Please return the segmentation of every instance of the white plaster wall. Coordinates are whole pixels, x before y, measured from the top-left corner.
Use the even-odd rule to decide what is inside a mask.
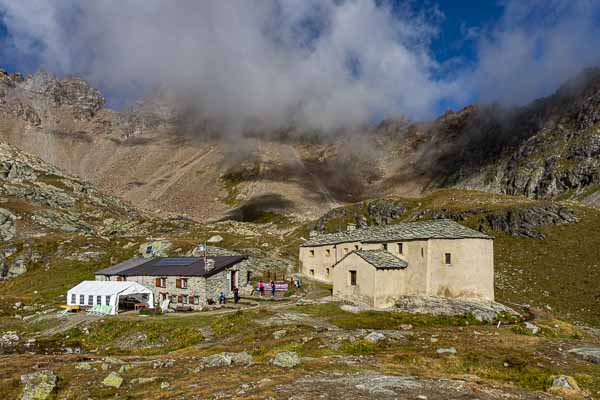
[[[341,257],[338,259],[339,251],[334,245],[325,245],[327,246],[300,247],[299,258],[301,269],[301,273],[310,278],[329,283],[332,283],[332,274],[333,272],[331,267],[337,263]],[[311,250],[314,251],[314,256],[311,256]],[[314,275],[309,271],[314,270]],[[326,272],[329,267],[329,274]]]
[[[374,307],[375,279],[375,268],[369,264],[362,258],[356,254],[350,254],[335,266],[333,273],[333,292],[334,296],[369,305]],[[350,285],[350,270],[357,270],[357,286]]]
[[[430,257],[428,295],[456,298],[494,300],[494,276],[493,239],[431,239],[429,243],[429,256]],[[451,265],[445,265],[445,253],[451,253]]]

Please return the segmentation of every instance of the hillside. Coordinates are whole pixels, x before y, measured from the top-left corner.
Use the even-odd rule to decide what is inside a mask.
[[[79,78],[68,77],[61,79],[44,72],[25,78],[20,75],[2,73],[0,85],[0,138],[139,207],[161,215],[187,215],[201,221],[229,218],[246,221],[264,221],[275,213],[301,220],[314,219],[333,207],[369,198],[393,195],[414,197],[439,187],[459,187],[538,198],[575,198],[593,204],[597,201],[598,177],[598,97],[600,93],[600,71],[591,68],[569,82],[552,95],[520,108],[508,109],[493,105],[470,106],[458,112],[449,112],[432,122],[412,123],[403,119],[385,121],[373,128],[361,127],[346,132],[308,132],[295,128],[274,132],[226,132],[179,109],[169,93],[159,92],[120,112],[105,109],[102,95]]]
[[[455,186],[541,199],[556,198],[573,198],[592,204],[598,204],[598,194],[600,178],[600,101],[600,68],[586,70],[560,87],[553,95],[535,101],[525,107],[508,109],[497,105],[468,107],[456,113],[448,113],[434,123],[433,134],[425,136],[422,148],[433,148],[435,153],[425,152],[424,163],[433,156],[435,164],[431,186]]]
[[[597,287],[600,211],[575,201],[552,202],[459,189],[438,190],[420,198],[378,198],[331,209],[320,218],[305,223],[263,214],[269,222],[251,223],[228,221],[202,225],[185,218],[162,219],[142,212],[35,157],[3,143],[0,147],[1,221],[3,280],[0,284],[0,357],[8,361],[0,365],[0,397],[17,399],[22,393],[45,386],[59,398],[109,398],[125,396],[136,398],[290,398],[338,398],[341,390],[356,398],[415,398],[446,399],[449,391],[463,398],[502,399],[583,399],[600,392],[599,367],[569,350],[600,344],[596,327],[600,324]],[[298,247],[310,230],[333,231],[344,228],[349,221],[360,226],[434,218],[451,218],[495,236],[496,298],[522,312],[539,329],[535,333],[516,317],[501,316],[491,322],[480,321],[472,316],[439,316],[398,312],[362,311],[328,302],[328,288],[305,279],[300,290],[293,289],[282,301],[245,299],[239,304],[201,312],[152,315],[129,312],[112,318],[80,314],[66,316],[58,312],[68,288],[84,279],[92,279],[95,270],[136,255],[147,241],[160,239],[169,255],[184,255],[215,234],[223,237],[218,246],[253,256],[258,277],[266,271],[289,274],[295,269]],[[557,386],[555,377],[565,375],[574,386],[569,389]]]

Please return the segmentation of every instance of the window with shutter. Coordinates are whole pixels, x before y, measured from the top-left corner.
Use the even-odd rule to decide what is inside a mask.
[[[182,304],[183,302],[183,296],[178,296],[178,303]]]
[[[181,284],[181,279],[176,279],[176,288],[180,288],[182,287]]]
[[[162,286],[161,283],[161,278],[156,278],[155,281],[155,285],[156,287],[160,287]]]

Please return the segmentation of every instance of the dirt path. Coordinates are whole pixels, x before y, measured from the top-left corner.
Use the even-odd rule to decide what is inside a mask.
[[[54,315],[54,317],[59,319],[63,322],[55,326],[47,329],[38,333],[35,337],[39,337],[52,336],[64,332],[77,326],[83,323],[100,319],[103,317],[88,315],[84,313],[77,313],[70,315]],[[44,319],[53,318],[49,316],[46,316]]]
[[[169,170],[162,174],[152,179],[148,184],[149,187],[156,186],[158,187],[150,193],[149,197],[152,199],[158,199],[162,197],[166,191],[174,185],[188,173],[193,168],[208,156],[215,151],[215,147],[206,151],[202,151],[196,154],[188,160],[180,167],[175,170]]]

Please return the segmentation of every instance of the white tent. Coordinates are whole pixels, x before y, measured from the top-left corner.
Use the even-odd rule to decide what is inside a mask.
[[[116,315],[118,311],[119,297],[126,296],[141,296],[142,302],[147,303],[149,308],[154,308],[154,299],[153,292],[149,289],[135,282],[123,281],[83,281],[68,291],[67,296],[67,305],[74,306],[74,305],[91,306],[99,305],[110,306],[110,314]]]

